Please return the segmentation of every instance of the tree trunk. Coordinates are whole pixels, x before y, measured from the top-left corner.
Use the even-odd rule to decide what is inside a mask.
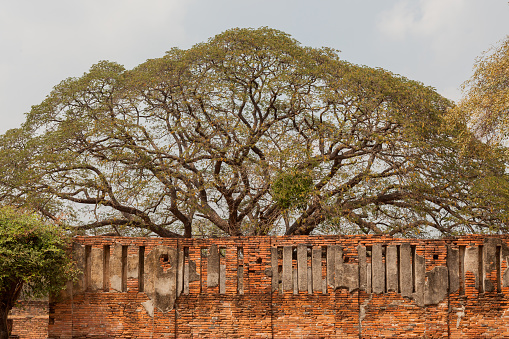
[[[9,312],[13,307],[21,292],[23,285],[23,280],[11,280],[4,285],[4,289],[0,290],[0,339],[8,339],[10,334],[7,320]]]
[[[0,339],[8,339],[10,334],[8,326],[7,321],[8,314],[10,310],[7,309],[5,304],[2,302],[0,309]]]

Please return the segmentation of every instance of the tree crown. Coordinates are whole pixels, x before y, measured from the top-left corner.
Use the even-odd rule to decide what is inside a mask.
[[[21,129],[8,132],[0,140],[0,197],[10,203],[33,206],[49,218],[60,220],[80,231],[143,235],[190,236],[209,228],[228,235],[307,234],[314,232],[398,234],[414,236],[433,228],[444,234],[505,229],[502,193],[493,198],[480,189],[491,178],[506,182],[500,151],[476,141],[463,123],[450,124],[446,117],[453,104],[431,88],[381,69],[355,65],[340,59],[336,50],[304,47],[285,33],[269,28],[254,29],[232,29],[185,50],[174,48],[161,58],[151,59],[131,70],[112,62],[102,61],[81,77],[68,79],[59,84],[41,104],[33,107]]]
[[[32,213],[27,213],[11,207],[0,207],[0,288],[2,292],[14,283],[22,282],[25,287],[25,293],[29,296],[40,296],[59,291],[74,274],[74,269],[68,252],[70,243],[70,239],[60,227],[48,223]]]
[[[476,61],[474,68],[474,73],[470,79],[463,84],[464,96],[460,102],[457,109],[456,114],[460,117],[466,120],[478,137],[486,141],[495,143],[506,142],[509,135],[509,35],[497,45],[488,50],[480,57]]]

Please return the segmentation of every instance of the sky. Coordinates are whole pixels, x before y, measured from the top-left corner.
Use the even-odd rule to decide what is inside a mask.
[[[79,77],[100,60],[116,61],[130,69],[148,59],[160,57],[173,47],[186,49],[228,29],[236,27],[259,27],[266,26],[284,31],[306,46],[319,47],[325,46],[340,50],[340,57],[352,63],[382,68],[433,87],[442,95],[455,101],[461,98],[460,85],[472,75],[472,68],[477,57],[509,35],[509,4],[507,0],[258,0],[58,0],[0,0],[0,134],[12,128],[20,127],[32,105],[40,104],[56,84],[69,77]]]

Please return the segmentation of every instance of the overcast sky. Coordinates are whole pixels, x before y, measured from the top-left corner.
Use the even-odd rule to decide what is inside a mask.
[[[68,77],[80,76],[100,60],[115,61],[131,68],[150,58],[162,57],[171,47],[188,48],[229,28],[269,26],[289,33],[304,45],[315,47],[326,46],[341,50],[341,57],[353,63],[383,68],[434,87],[443,95],[456,101],[461,97],[459,85],[471,76],[474,59],[509,34],[509,5],[507,0],[260,0],[252,1],[230,0],[0,0],[0,133],[20,126],[31,106],[40,103],[56,84]]]

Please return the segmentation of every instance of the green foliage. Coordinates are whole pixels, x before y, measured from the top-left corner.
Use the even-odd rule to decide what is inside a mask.
[[[272,185],[273,197],[276,202],[284,209],[289,209],[293,207],[303,210],[306,206],[313,188],[313,183],[311,175],[307,173],[291,172],[289,173],[282,173],[277,177]]]
[[[487,189],[486,178],[496,178],[505,183],[503,149],[480,143],[467,128],[468,123],[449,114],[453,103],[439,95],[434,89],[382,69],[355,65],[341,59],[334,49],[305,47],[285,33],[269,28],[228,30],[187,50],[172,48],[165,56],[147,61],[131,70],[112,62],[102,61],[81,77],[68,79],[57,85],[42,103],[33,107],[23,126],[0,137],[0,198],[3,203],[33,208],[62,225],[81,232],[114,232],[118,234],[155,234],[166,237],[205,235],[307,234],[317,232],[419,235],[432,229],[447,235],[463,232],[507,231],[503,194],[480,194],[479,187]]]
[[[455,112],[458,118],[466,120],[477,135],[487,141],[497,143],[502,142],[506,142],[509,135],[509,35],[497,46],[493,47],[476,60],[473,76],[463,84],[464,96],[460,102]]]
[[[0,212],[0,295],[4,295],[13,284],[18,286],[23,285],[28,297],[32,296],[36,297],[59,291],[75,274],[73,266],[68,253],[69,245],[69,239],[61,228],[43,221],[38,216],[9,207],[1,207]]]

